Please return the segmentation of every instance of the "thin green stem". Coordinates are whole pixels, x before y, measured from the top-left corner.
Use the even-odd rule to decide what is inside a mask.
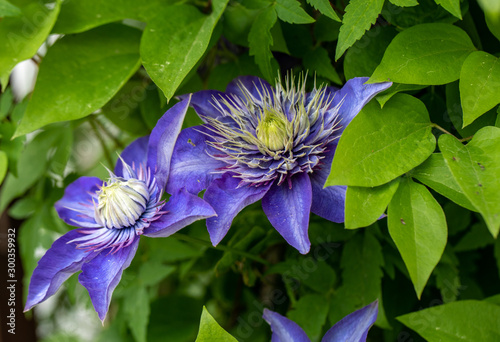
[[[437,129],[441,131],[446,134],[454,136],[453,134],[448,131],[437,124],[433,123],[431,125],[432,127]]]
[[[269,262],[261,258],[246,252],[236,249],[227,246],[219,245],[215,248],[210,242],[200,239],[196,238],[186,235],[177,233],[173,236],[176,238],[187,242],[199,244],[211,248],[218,250],[232,253],[243,256],[247,258],[263,264],[268,266],[272,265]]]
[[[472,136],[468,136],[470,137],[466,137],[458,140],[461,142],[465,142],[470,140],[474,137]]]
[[[433,123],[431,125],[432,127],[437,129],[443,132],[444,133],[456,137],[453,134],[448,131],[437,124]],[[461,142],[465,142],[471,140],[473,137],[474,136],[470,136],[465,138],[459,139],[457,139]]]
[[[285,286],[288,297],[291,303],[292,308],[296,307],[297,300],[293,290],[291,286],[291,282],[289,281],[284,281]]]
[[[105,142],[100,133],[99,129],[96,124],[95,122],[95,118],[91,117],[90,116],[88,121],[101,145],[103,150],[104,156],[111,169],[113,169],[114,164],[110,154],[106,146]]]

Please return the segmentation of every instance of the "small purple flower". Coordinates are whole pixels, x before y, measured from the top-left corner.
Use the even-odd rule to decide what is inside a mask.
[[[369,330],[376,320],[378,312],[378,299],[372,303],[346,316],[332,327],[328,331],[323,337],[322,342],[365,342]],[[272,331],[272,342],[310,342],[309,338],[299,325],[285,317],[268,309],[264,309],[263,318],[270,324]]]
[[[234,218],[244,207],[261,199],[263,209],[271,223],[287,242],[305,255],[310,249],[308,230],[310,211],[333,222],[344,222],[345,186],[324,187],[339,137],[344,129],[368,101],[378,93],[390,87],[391,83],[364,84],[368,78],[355,78],[348,81],[341,90],[330,87],[315,88],[312,92],[306,94],[304,81],[295,87],[292,80],[283,85],[278,82],[276,89],[257,77],[248,76],[235,79],[229,84],[225,93],[210,90],[193,93],[191,105],[206,124],[184,129],[179,136],[172,157],[172,170],[167,187],[168,193],[182,186],[194,194],[206,188],[204,198],[217,211],[217,217],[207,218],[207,227],[214,247],[224,238]]]
[[[190,100],[189,98],[175,105],[161,118],[149,137],[138,138],[124,150],[108,181],[104,182],[95,177],[81,177],[67,187],[63,198],[56,203],[55,207],[60,217],[67,223],[80,228],[68,232],[57,240],[41,259],[31,278],[25,311],[42,302],[55,293],[64,281],[74,273],[82,270],[78,280],[88,291],[95,309],[101,320],[105,319],[113,291],[121,279],[123,270],[129,266],[136,252],[141,235],[152,237],[166,237],[195,221],[216,215],[214,210],[203,200],[182,188],[175,191],[166,203],[161,198],[170,170],[170,160],[175,142],[180,131]]]

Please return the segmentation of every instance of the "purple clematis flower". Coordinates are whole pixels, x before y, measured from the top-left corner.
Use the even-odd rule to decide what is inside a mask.
[[[136,252],[141,235],[152,237],[166,237],[195,221],[216,215],[212,207],[203,200],[182,188],[175,191],[166,203],[161,198],[169,174],[171,154],[189,104],[189,97],[174,106],[158,121],[150,136],[137,139],[123,151],[108,181],[104,182],[95,177],[81,177],[67,187],[63,198],[56,203],[55,207],[60,217],[67,223],[80,228],[68,232],[57,240],[41,259],[32,276],[25,311],[52,296],[66,279],[80,270],[79,281],[88,291],[93,305],[101,320],[105,319],[113,291],[121,279],[123,270],[129,266]]]
[[[378,299],[376,301],[346,316],[332,327],[328,331],[323,337],[322,342],[365,342],[369,330],[376,320],[378,312]],[[268,309],[264,309],[263,318],[270,324],[272,331],[272,342],[310,342],[310,339],[299,325],[285,317]]]
[[[197,92],[192,95],[191,105],[206,124],[184,129],[179,136],[172,157],[172,170],[167,187],[168,193],[182,186],[194,194],[206,188],[204,198],[215,210],[218,216],[207,219],[207,227],[214,247],[222,240],[228,231],[234,218],[244,207],[261,199],[263,209],[271,223],[287,242],[304,255],[310,250],[308,231],[310,211],[333,222],[344,222],[344,208],[346,187],[338,186],[324,187],[339,137],[344,129],[368,101],[380,92],[390,87],[392,83],[364,84],[368,78],[355,78],[348,81],[341,90],[330,87],[320,87],[307,94],[304,81],[294,86],[293,79],[273,88],[267,82],[256,77],[246,76],[235,79],[229,84],[225,93],[211,90]]]

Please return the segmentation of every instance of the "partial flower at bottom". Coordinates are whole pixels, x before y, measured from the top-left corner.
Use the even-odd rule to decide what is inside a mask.
[[[108,180],[104,182],[95,177],[81,177],[67,187],[63,198],[55,204],[58,214],[65,222],[78,228],[70,231],[58,239],[40,260],[32,276],[25,311],[44,301],[55,293],[66,279],[81,270],[78,280],[88,291],[93,305],[101,320],[105,319],[110,303],[112,294],[121,278],[123,270],[129,266],[137,250],[140,236],[157,237],[166,237],[197,220],[207,218],[215,215],[213,208],[202,199],[190,193],[183,188],[177,189],[166,203],[161,198],[170,170],[170,157],[189,104],[189,98],[175,105],[161,118],[149,137],[139,138],[124,150]]]
[[[229,84],[225,93],[210,90],[193,93],[191,105],[206,124],[185,129],[180,133],[172,157],[172,172],[166,187],[169,193],[182,186],[194,194],[206,189],[204,198],[217,211],[217,217],[207,218],[207,228],[214,246],[222,240],[228,231],[235,216],[246,206],[262,199],[262,207],[270,222],[289,244],[303,254],[311,250],[308,232],[310,211],[333,222],[344,222],[345,186],[331,186],[324,188],[338,140],[346,126],[375,95],[390,87],[392,83],[364,84],[368,78],[356,78],[349,80],[340,90],[330,87],[313,88],[312,92],[305,92],[305,81],[295,85],[292,79],[273,88],[267,82],[256,77],[247,76],[238,78]]]
[[[378,299],[372,303],[346,316],[329,329],[320,342],[366,342],[368,331],[375,322],[378,314]],[[272,342],[310,342],[309,338],[299,325],[287,318],[277,313],[267,309],[264,309],[263,317],[270,325],[273,333],[272,338]]]

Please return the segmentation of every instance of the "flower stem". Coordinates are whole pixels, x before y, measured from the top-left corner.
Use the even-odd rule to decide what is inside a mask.
[[[184,241],[198,244],[218,250],[232,253],[243,256],[249,259],[256,261],[265,265],[270,266],[269,262],[261,258],[246,252],[236,249],[227,246],[219,245],[215,247],[209,242],[204,240],[192,237],[184,234],[177,233],[173,236],[176,238]]]
[[[464,138],[458,140],[461,142],[465,142],[470,140],[475,136],[471,136],[467,137]]]
[[[431,123],[431,127],[435,128],[441,131],[446,134],[454,136],[453,134],[443,128],[437,124],[433,123]]]
[[[438,129],[444,133],[455,137],[454,135],[437,124],[433,123],[432,122],[431,127]],[[461,142],[465,142],[470,140],[474,137],[473,136],[469,136],[461,139],[457,139]]]
[[[95,134],[101,145],[103,150],[104,156],[111,169],[113,169],[114,164],[110,154],[106,146],[104,139],[103,139],[95,122],[95,118],[91,117],[89,117],[89,123],[94,131]]]

